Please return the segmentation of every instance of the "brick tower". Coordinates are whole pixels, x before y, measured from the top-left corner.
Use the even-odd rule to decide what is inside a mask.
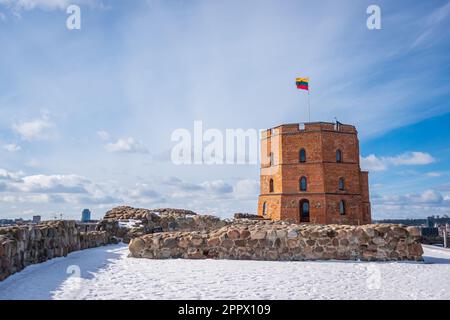
[[[333,123],[316,122],[302,124],[286,124],[263,132],[261,139],[261,162],[260,193],[258,207],[258,215],[275,220],[287,220],[298,223],[337,224],[371,224],[371,213],[368,183],[368,172],[361,171],[359,157],[359,143],[355,126]]]

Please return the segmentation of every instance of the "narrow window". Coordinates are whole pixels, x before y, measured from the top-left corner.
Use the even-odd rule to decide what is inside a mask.
[[[345,201],[343,200],[342,199],[339,203],[339,207],[340,215],[345,215],[346,213]]]
[[[266,216],[266,202],[264,202],[263,205],[262,212],[263,216]]]
[[[274,156],[272,151],[270,154],[270,166],[273,166],[274,164]]]
[[[299,204],[300,218],[300,222],[310,222],[310,208],[309,201],[305,199],[306,200],[301,200]]]
[[[306,153],[305,149],[302,148],[299,152],[299,162],[301,163],[305,163],[306,161]]]
[[[300,191],[307,191],[307,181],[306,177],[301,177],[300,182]]]
[[[342,154],[341,150],[338,149],[336,152],[336,162],[341,163],[342,161]]]
[[[273,179],[270,179],[269,186],[269,192],[272,193],[274,192],[274,184]]]
[[[339,189],[340,191],[344,191],[345,189],[345,187],[344,178],[340,178],[339,181]]]

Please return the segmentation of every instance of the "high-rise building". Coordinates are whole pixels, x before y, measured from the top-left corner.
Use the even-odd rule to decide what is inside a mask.
[[[34,217],[33,215],[32,222],[35,224],[39,224],[41,221],[41,216],[39,215],[35,215]]]
[[[81,220],[83,222],[87,222],[91,220],[91,211],[89,209],[85,209],[82,211],[82,215]]]

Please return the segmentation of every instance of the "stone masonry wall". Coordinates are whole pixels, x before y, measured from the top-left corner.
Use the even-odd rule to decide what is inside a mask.
[[[108,211],[103,219],[96,225],[78,224],[74,221],[47,221],[38,225],[22,226],[0,227],[0,281],[32,264],[40,263],[56,257],[62,257],[73,251],[91,248],[118,242],[120,237],[126,244],[132,239],[155,231],[155,229],[166,231],[181,230],[185,231],[200,230],[213,230],[224,226],[230,223],[216,217],[204,215],[198,215],[194,212],[187,210],[166,208],[150,210],[121,206]]]
[[[212,232],[171,232],[146,235],[132,240],[129,245],[130,256],[137,258],[163,259],[172,258],[203,259],[270,260],[292,261],[313,260],[352,260],[373,261],[422,260],[423,251],[419,241],[421,232],[415,227],[407,227],[396,225],[370,225],[360,226],[338,225],[297,225],[284,222],[262,221],[248,221],[239,221]]]
[[[164,208],[165,209],[147,209],[135,208],[127,206],[119,206],[108,211],[105,215],[103,220],[99,222],[97,230],[103,231],[107,231],[111,236],[115,236],[123,240],[127,244],[131,239],[142,236],[146,234],[152,233],[156,230],[161,231],[207,231],[220,228],[230,223],[215,216],[205,215],[198,215],[194,212],[189,210]]]
[[[53,258],[65,256],[70,252],[109,244],[109,237],[106,231],[101,231],[79,232],[75,221],[48,221],[37,225],[4,227],[0,227],[0,281],[30,265],[43,262]]]
[[[186,231],[201,230],[206,231],[220,228],[230,223],[213,216],[200,215],[188,210],[167,208],[150,210],[124,206],[114,208],[106,213],[104,218],[96,225],[78,224],[74,221],[52,221],[44,222],[38,225],[22,226],[0,227],[0,281],[32,264],[40,263],[56,257],[66,256],[69,252],[115,243],[120,239],[127,243],[132,239],[152,232],[156,229],[163,231]]]

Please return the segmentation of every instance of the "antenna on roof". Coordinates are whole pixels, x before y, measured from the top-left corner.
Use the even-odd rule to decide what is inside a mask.
[[[334,117],[335,123],[339,125],[342,125],[342,123],[338,121],[337,117]]]
[[[340,128],[340,125],[343,124],[339,122],[337,118],[338,117],[334,117],[335,123],[335,130],[337,130],[337,132]]]

